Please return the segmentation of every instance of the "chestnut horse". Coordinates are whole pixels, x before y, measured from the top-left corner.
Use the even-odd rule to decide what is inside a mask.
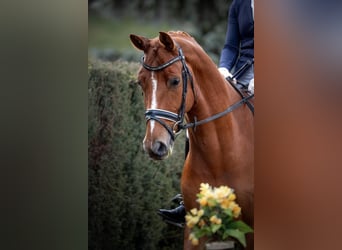
[[[157,160],[163,160],[171,154],[175,138],[181,130],[188,129],[190,144],[190,149],[184,164],[181,181],[181,188],[185,207],[187,211],[198,206],[196,195],[199,191],[200,183],[208,183],[213,186],[226,185],[233,188],[237,196],[237,203],[242,207],[242,219],[253,228],[254,168],[254,138],[253,114],[239,94],[220,74],[215,64],[196,41],[188,33],[180,31],[175,32],[171,31],[166,33],[161,31],[158,37],[151,39],[131,34],[130,37],[131,41],[136,48],[144,52],[142,59],[142,66],[138,74],[138,81],[144,94],[145,116],[147,121],[145,137],[143,141],[143,147],[150,157]],[[184,249],[203,249],[204,240],[201,240],[199,246],[193,246],[188,239],[189,229],[185,227]],[[247,234],[247,249],[254,249],[253,234]]]

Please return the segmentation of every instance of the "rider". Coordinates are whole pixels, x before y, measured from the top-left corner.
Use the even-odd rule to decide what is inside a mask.
[[[254,61],[254,0],[233,0],[233,1],[230,7],[228,18],[228,23],[225,42],[224,46],[222,50],[218,69],[225,78],[232,77],[232,72],[234,73],[249,61],[250,62]],[[254,69],[253,64],[240,74],[236,75],[238,88],[246,88],[254,77]]]
[[[236,75],[234,80],[238,88],[247,88],[254,91],[254,70],[253,63],[247,63],[254,61],[254,0],[234,0],[230,6],[228,17],[228,21],[225,44],[222,50],[218,69],[224,78],[232,78],[231,72],[235,73],[246,64],[251,67],[248,67],[239,74]],[[158,214],[167,222],[182,227],[184,226],[186,212],[180,195],[177,195],[172,199],[180,202],[180,205],[174,209],[169,210],[165,209],[159,209]]]

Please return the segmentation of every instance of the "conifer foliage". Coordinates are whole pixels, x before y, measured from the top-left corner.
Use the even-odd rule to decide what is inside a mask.
[[[88,240],[89,249],[99,250],[114,249],[140,249],[144,250],[165,249],[181,249],[183,233],[181,229],[166,225],[155,212],[160,208],[171,208],[177,205],[170,202],[170,198],[180,192],[180,178],[184,157],[184,135],[177,139],[173,154],[168,160],[155,162],[149,159],[142,149],[142,142],[145,131],[144,109],[141,91],[136,82],[136,74],[139,67],[138,63],[131,63],[120,61],[112,62],[105,62],[89,60],[88,67],[88,195]]]

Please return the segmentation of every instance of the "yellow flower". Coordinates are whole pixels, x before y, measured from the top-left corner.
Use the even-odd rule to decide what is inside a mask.
[[[215,188],[214,191],[214,192],[216,199],[221,200],[226,198],[232,193],[232,189],[226,186],[220,186],[219,188]]]
[[[231,201],[229,199],[225,199],[223,200],[222,200],[220,204],[221,208],[226,209],[228,209],[230,207]]]
[[[230,222],[233,218],[236,219],[241,215],[241,207],[236,202],[237,197],[234,193],[234,189],[225,186],[221,186],[217,188],[213,188],[207,183],[202,183],[200,186],[200,193],[197,194],[197,201],[199,204],[199,208],[194,208],[187,212],[185,217],[187,226],[189,227],[190,231],[189,239],[192,245],[199,245],[199,240],[203,235],[207,237],[215,237],[222,238],[226,234],[225,230],[230,229],[234,230],[239,228],[239,225],[230,224]]]
[[[228,196],[228,200],[233,201],[236,199],[236,195],[233,193]]]
[[[200,218],[201,217],[197,216],[186,215],[185,217],[187,225],[189,228],[193,228],[198,222]]]
[[[240,215],[241,211],[241,207],[236,203],[233,201],[231,202],[230,203],[228,208],[232,210],[233,214],[234,217],[236,218]]]
[[[190,210],[191,214],[193,215],[197,215],[198,211],[197,208],[194,208]]]
[[[210,220],[212,223],[217,224],[221,224],[222,222],[222,220],[215,215],[211,217]]]
[[[194,245],[198,245],[199,244],[199,240],[196,238],[195,238],[191,240],[192,244]]]
[[[240,215],[241,211],[241,207],[239,207],[236,203],[236,207],[235,205],[232,211],[233,211],[233,216],[236,218]]]
[[[217,205],[215,204],[217,204],[215,199],[209,198],[211,199],[208,199],[207,203],[209,207],[213,207]]]
[[[197,200],[202,207],[207,205],[207,201],[208,203],[207,198],[208,197],[203,196],[205,197],[200,198]]]
[[[204,213],[204,211],[203,209],[197,210],[197,208],[193,208],[195,209],[190,210],[191,214],[187,214],[185,217],[187,224],[188,227],[191,228],[195,226],[198,222]]]
[[[192,215],[187,214],[185,217],[186,221],[190,221],[193,217]]]
[[[211,191],[211,188],[209,184],[207,183],[201,183],[200,186],[200,190],[201,192],[199,193],[203,194],[208,193],[206,192]]]
[[[195,223],[191,220],[187,220],[187,223],[186,223],[189,228],[193,228],[194,227],[196,223]]]
[[[206,197],[207,199],[212,198],[214,198],[214,192],[213,190],[208,183],[202,183],[200,188],[201,192],[200,190],[200,196],[202,197]]]
[[[189,238],[189,239],[192,243],[194,245],[198,245],[199,244],[199,240],[198,239],[195,235],[194,233],[190,233]]]

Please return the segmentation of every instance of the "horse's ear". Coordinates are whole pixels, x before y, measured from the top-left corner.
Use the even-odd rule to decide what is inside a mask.
[[[130,39],[133,45],[138,49],[144,51],[147,49],[147,46],[149,42],[149,39],[141,36],[133,35],[135,34],[130,34]]]
[[[159,32],[159,38],[160,42],[164,45],[167,50],[172,51],[174,48],[175,47],[174,42],[170,36],[170,35],[165,32]]]

